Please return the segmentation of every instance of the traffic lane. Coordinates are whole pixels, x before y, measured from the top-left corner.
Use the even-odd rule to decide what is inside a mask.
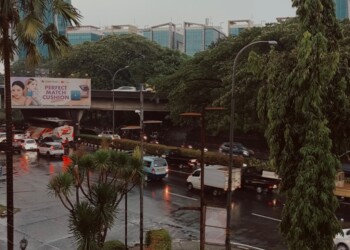
[[[286,249],[278,230],[278,219],[280,215],[281,205],[275,195],[260,195],[251,190],[238,190],[233,193],[232,202],[231,229],[232,227],[232,241],[267,249]],[[196,232],[195,237],[198,237],[199,221],[200,214],[198,210],[183,210],[183,208],[189,208],[191,205],[194,209],[199,207],[200,203],[200,190],[195,190],[187,191],[186,182],[188,172],[174,171],[170,171],[168,176],[163,183],[159,183],[147,186],[148,192],[153,194],[166,192],[170,194],[167,198],[167,202],[171,202],[171,207],[174,211],[168,215],[172,216],[173,220],[184,226],[188,232]],[[226,196],[224,195],[218,197],[214,197],[206,193],[205,198],[206,205],[210,206],[226,208]],[[188,234],[189,237],[194,237],[194,234]],[[166,190],[156,190],[163,187]],[[160,202],[160,194],[157,201]],[[261,214],[265,217],[257,216]]]

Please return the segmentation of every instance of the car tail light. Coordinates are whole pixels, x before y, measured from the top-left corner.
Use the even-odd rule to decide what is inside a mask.
[[[151,171],[154,175],[155,173],[155,169],[153,167]]]
[[[50,150],[54,150],[54,146],[50,146]]]

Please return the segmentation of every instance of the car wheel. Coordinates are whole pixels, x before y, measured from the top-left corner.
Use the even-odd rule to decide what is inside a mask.
[[[48,151],[46,154],[49,159],[50,157],[50,153]]]
[[[339,250],[349,250],[347,246],[345,244],[339,243],[341,244],[338,244],[336,249]]]
[[[187,190],[189,191],[193,189],[193,187],[192,183],[188,183],[187,186]]]
[[[263,189],[261,187],[257,187],[256,189],[257,193],[260,193],[258,194],[262,193]]]

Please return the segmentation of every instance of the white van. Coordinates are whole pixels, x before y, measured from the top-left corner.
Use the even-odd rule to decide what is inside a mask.
[[[144,156],[143,159],[143,167],[144,177],[146,181],[155,180],[161,180],[166,177],[167,177],[168,171],[168,164],[166,160],[164,158],[156,156]]]

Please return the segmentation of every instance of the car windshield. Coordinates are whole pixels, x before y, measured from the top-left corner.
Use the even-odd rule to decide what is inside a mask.
[[[167,164],[166,160],[161,158],[158,158],[154,160],[155,167],[156,166],[160,166],[158,167],[163,166],[167,166]]]
[[[31,139],[29,140],[27,140],[24,142],[30,144],[35,143],[35,140]]]

